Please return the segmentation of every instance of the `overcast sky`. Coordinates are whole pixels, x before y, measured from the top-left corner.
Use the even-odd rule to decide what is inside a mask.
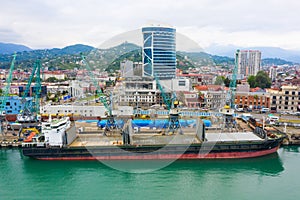
[[[296,0],[176,0],[78,0],[2,0],[0,8],[0,42],[24,44],[32,48],[41,48],[62,47],[73,44],[82,43],[97,47],[115,35],[137,29],[150,23],[157,22],[172,25],[181,33],[195,41],[204,48],[212,44],[244,46],[269,46],[300,50],[300,1]]]

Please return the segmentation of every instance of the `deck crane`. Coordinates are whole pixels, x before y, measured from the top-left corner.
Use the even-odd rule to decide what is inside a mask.
[[[92,70],[89,64],[86,60],[86,55],[85,57],[82,53],[81,55],[82,61],[83,63],[87,68],[88,73],[93,82],[93,84],[96,88],[96,96],[99,97],[100,102],[102,103],[107,111],[106,114],[106,121],[107,119],[105,126],[105,133],[108,131],[112,131],[117,129],[119,128],[117,124],[115,119],[115,115],[113,115],[112,108],[112,99],[111,99],[109,104],[106,98],[108,97],[102,92],[102,90],[96,80],[93,73],[92,74]]]
[[[24,106],[23,110],[18,114],[17,119],[18,122],[38,122],[39,120],[40,107],[41,89],[41,79],[40,75],[41,67],[41,63],[39,59],[35,62],[30,78],[29,76],[29,81],[28,81],[24,92],[22,96],[22,102]],[[36,80],[35,78],[34,97],[34,102],[27,101],[26,99],[29,95],[30,88],[34,78],[35,75]]]
[[[7,122],[5,110],[5,108],[9,93],[12,80],[12,75],[14,68],[15,61],[17,56],[16,53],[13,56],[12,62],[11,63],[8,77],[6,81],[7,84],[6,85],[3,91],[3,93],[1,101],[0,110],[0,131],[3,135],[4,121],[6,121],[7,124]]]
[[[162,85],[161,85],[159,80],[158,77],[155,77],[156,83],[161,93],[161,95],[163,98],[164,103],[165,103],[167,108],[169,112],[169,120],[168,129],[167,133],[171,133],[174,134],[178,129],[179,131],[179,133],[182,134],[181,126],[179,121],[180,115],[179,111],[177,107],[179,105],[179,101],[177,100],[175,92],[173,92],[171,98],[168,97]]]

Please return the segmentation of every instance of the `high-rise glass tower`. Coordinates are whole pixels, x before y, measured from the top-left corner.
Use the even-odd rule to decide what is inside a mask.
[[[144,67],[143,76],[154,76],[160,79],[170,79],[175,78],[176,72],[176,29],[168,27],[154,26],[148,27],[142,27],[143,39],[143,65]]]

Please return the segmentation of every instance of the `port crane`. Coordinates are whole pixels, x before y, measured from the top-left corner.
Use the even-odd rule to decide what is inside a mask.
[[[117,129],[119,128],[117,124],[115,119],[115,115],[113,114],[112,107],[113,102],[112,101],[112,97],[110,97],[110,103],[108,103],[107,98],[107,97],[102,91],[102,90],[96,80],[93,73],[92,74],[92,70],[89,64],[86,59],[86,55],[85,57],[82,53],[81,56],[83,64],[87,67],[88,74],[93,82],[93,84],[96,88],[96,95],[104,106],[107,111],[106,114],[106,119],[105,130],[104,128],[105,133],[108,131],[112,131]]]
[[[22,96],[22,100],[21,100],[24,106],[23,110],[18,114],[17,119],[18,122],[38,122],[39,120],[40,107],[41,89],[41,78],[40,74],[41,68],[41,63],[39,59],[35,61],[35,63],[30,77],[28,81],[24,92]],[[25,99],[29,96],[29,92],[34,78],[35,76],[35,86],[33,90],[34,92],[34,101],[28,101]]]
[[[229,87],[229,89],[227,92],[226,100],[226,104],[223,109],[222,107],[219,112],[223,114],[224,118],[224,128],[229,130],[231,131],[235,129],[237,131],[236,122],[234,118],[235,99],[236,89],[236,82],[238,67],[238,57],[239,51],[238,49],[235,55],[235,63],[233,71],[232,76]]]
[[[234,109],[235,105],[235,101],[236,87],[236,82],[238,70],[238,55],[240,50],[237,50],[236,54],[235,55],[235,63],[231,79],[229,86],[229,89],[227,93],[226,100],[226,104],[231,107],[230,108]]]
[[[161,93],[161,95],[166,106],[169,112],[169,121],[167,133],[171,133],[174,134],[178,129],[180,134],[183,134],[179,120],[180,116],[180,113],[178,109],[179,102],[177,99],[175,92],[172,93],[171,97],[167,97],[169,96],[167,95],[157,76],[155,76],[156,83]]]
[[[1,102],[0,109],[0,131],[3,135],[4,131],[5,127],[6,129],[4,122],[5,122],[7,126],[8,122],[6,118],[5,108],[6,104],[9,94],[11,84],[12,80],[12,75],[14,68],[15,61],[17,56],[16,53],[13,56],[13,58],[10,67],[8,77],[6,81],[7,84],[6,85],[3,91]]]

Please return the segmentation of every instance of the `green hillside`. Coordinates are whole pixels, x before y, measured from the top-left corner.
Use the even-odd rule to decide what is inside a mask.
[[[93,69],[99,69],[103,71],[108,71],[120,69],[120,62],[127,59],[136,62],[142,61],[141,47],[131,43],[125,42],[117,46],[106,49],[99,49],[86,45],[78,44],[59,49],[58,48],[50,49],[26,51],[17,53],[16,68],[25,70],[32,67],[36,59],[41,59],[44,69],[46,66],[50,70],[58,70],[80,68],[80,62],[81,60],[80,53],[86,55],[90,65]],[[226,69],[231,69],[234,65],[234,58],[225,57],[223,56],[211,55],[204,52],[187,52],[177,51],[177,68],[184,70],[189,69],[187,68],[220,66]],[[291,65],[294,63],[276,58],[267,58],[262,60],[262,65],[281,65],[286,64]],[[0,68],[9,68],[12,58],[12,54],[0,54]]]

